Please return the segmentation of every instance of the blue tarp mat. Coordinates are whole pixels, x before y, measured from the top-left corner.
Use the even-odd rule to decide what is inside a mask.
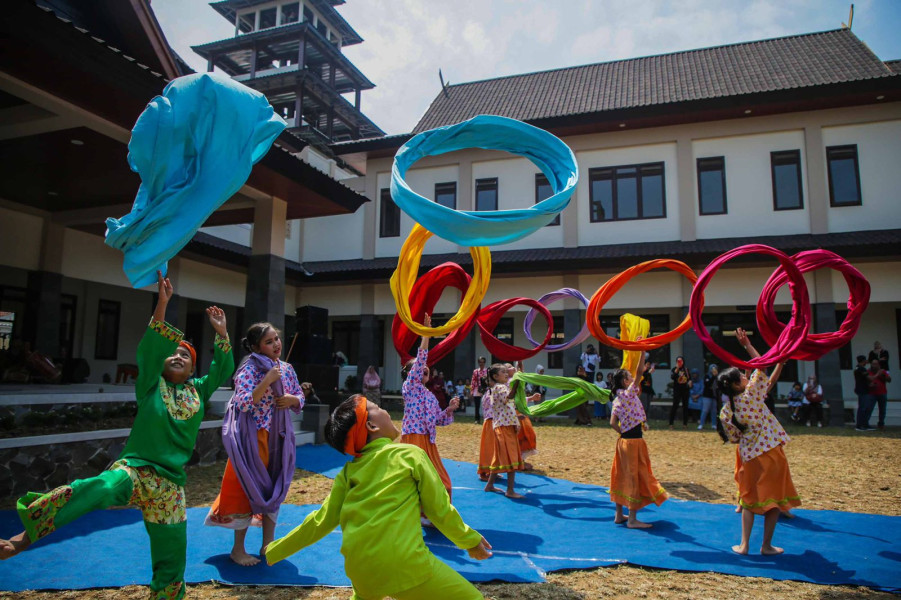
[[[548,571],[599,567],[622,563],[685,571],[702,571],[818,583],[859,585],[891,591],[901,590],[901,517],[830,511],[795,510],[795,520],[780,519],[774,542],[787,550],[781,557],[737,556],[729,550],[740,534],[740,518],[729,505],[670,499],[661,506],[644,508],[641,519],[655,524],[650,530],[630,530],[612,523],[614,509],[605,488],[530,474],[517,474],[517,490],[527,495],[524,500],[509,500],[502,495],[484,493],[473,464],[444,461],[454,484],[454,503],[468,523],[480,531],[494,547],[495,557],[486,561],[474,562],[436,531],[426,530],[426,541],[435,554],[472,581],[540,582]],[[27,589],[78,589],[148,583],[151,577],[148,541],[137,510],[107,510],[88,515],[35,544],[24,557],[0,562],[0,590],[16,591]],[[230,563],[231,531],[203,526],[205,507],[188,510],[188,582],[217,581],[240,584],[347,586],[338,530],[279,565],[244,568]],[[298,467],[334,476],[346,459],[329,447],[298,447]],[[283,505],[276,535],[284,535],[317,507]],[[14,511],[1,511],[0,534],[5,537],[21,529]],[[763,519],[758,517],[751,543],[752,551],[760,548]],[[254,528],[248,535],[248,551],[260,543],[261,530]]]

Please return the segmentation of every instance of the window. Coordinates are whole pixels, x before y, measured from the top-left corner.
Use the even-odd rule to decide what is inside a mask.
[[[831,206],[854,206],[862,204],[857,147],[856,145],[845,145],[826,148],[830,201]]]
[[[664,162],[637,165],[597,168],[589,170],[590,219],[593,222],[661,218],[665,218]]]
[[[565,342],[565,321],[563,316],[553,316],[553,333],[548,345],[557,345]],[[547,367],[550,369],[563,369],[563,352],[557,352],[550,352],[547,357],[548,363]]]
[[[400,233],[400,210],[393,200],[390,193],[390,189],[385,188],[381,190],[380,203],[380,237],[384,238],[391,237],[399,237]]]
[[[250,12],[239,15],[237,25],[239,33],[248,33],[253,31],[255,27],[256,12]]]
[[[96,334],[95,355],[95,359],[116,360],[118,352],[118,340],[121,303],[116,301],[100,300],[98,307],[98,314]]]
[[[791,150],[787,151],[771,152],[771,163],[774,211],[803,209],[800,150]]]
[[[260,10],[259,29],[263,29],[275,27],[277,23],[277,8],[275,7]]]
[[[74,340],[77,299],[75,295],[67,294],[61,294],[59,343],[60,345],[60,357],[66,359],[72,358],[72,353]]]
[[[475,211],[492,211],[498,209],[498,178],[487,178],[485,179],[477,179],[475,187],[476,200],[475,207]]]
[[[299,3],[295,2],[282,5],[281,12],[281,25],[292,23],[295,23],[299,21],[300,12],[299,11]]]
[[[349,365],[357,365],[359,360],[359,353],[361,329],[360,320],[354,321],[336,321],[332,323],[332,338],[334,350],[343,352],[347,358]],[[377,343],[380,350],[376,366],[380,368],[384,366],[385,321],[378,318],[375,333]],[[340,381],[339,385],[343,386],[345,381]],[[417,339],[417,347],[419,343]]]
[[[769,348],[759,334],[756,325],[755,314],[752,310],[747,312],[729,313],[704,313],[704,322],[714,342],[732,354],[740,358],[747,358],[747,351],[740,346],[734,334],[736,328],[743,327],[746,331],[752,344],[762,354]],[[789,360],[784,367],[778,382],[794,383],[798,376],[798,366],[796,360]],[[708,364],[717,364],[720,371],[728,367],[704,346],[704,373]],[[778,319],[783,323],[787,323],[791,317],[790,313],[776,312]],[[701,366],[687,365],[692,368],[701,368]]]
[[[435,186],[435,201],[436,203],[451,209],[456,209],[456,196],[457,192],[456,187],[456,182],[449,182],[447,183],[437,183]]]
[[[8,350],[13,340],[21,339],[23,320],[27,303],[27,296],[24,288],[12,287],[0,285],[0,350]]]
[[[317,19],[316,28],[322,35],[328,39],[328,29],[325,23],[321,19]]]
[[[535,177],[535,202],[536,204],[552,196],[553,194],[553,190],[546,176],[542,173],[537,173]],[[560,226],[560,213],[546,226]]]
[[[514,345],[514,338],[513,333],[514,321],[512,317],[504,317],[499,320],[498,324],[493,333],[496,338],[502,342],[510,345]],[[492,354],[491,357],[491,364],[508,362],[499,358]]]
[[[314,20],[314,14],[311,8],[305,5],[304,5],[302,10],[303,12],[303,21],[308,22],[312,24]]]
[[[718,215],[727,213],[725,169],[724,157],[701,158],[697,159],[699,205],[700,215]]]

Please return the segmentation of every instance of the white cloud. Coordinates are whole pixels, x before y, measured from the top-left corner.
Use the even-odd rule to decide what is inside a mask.
[[[362,111],[389,134],[410,131],[440,91],[437,73],[441,67],[446,80],[456,83],[508,75],[838,28],[848,17],[848,0],[737,0],[623,1],[575,0],[350,0],[336,9],[364,37],[364,43],[343,49],[346,55],[378,88],[363,93]],[[202,0],[153,0],[153,7],[173,48],[197,70],[205,70],[206,64],[189,47],[233,36],[233,27]],[[854,31],[884,59],[901,58],[901,37],[896,34],[901,3],[894,0],[858,1]],[[874,47],[871,40],[885,40],[887,50]]]

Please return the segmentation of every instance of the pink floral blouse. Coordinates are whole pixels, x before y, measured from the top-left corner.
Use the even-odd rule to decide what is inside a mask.
[[[746,390],[734,399],[735,415],[739,422],[747,426],[746,431],[742,432],[732,423],[733,412],[729,402],[724,399],[724,405],[719,415],[730,441],[739,444],[739,451],[742,461],[746,463],[774,448],[791,440],[781,425],[765,404],[768,384],[768,375],[763,371],[755,370],[752,374]]]
[[[402,393],[404,401],[404,414],[402,422],[402,434],[427,434],[431,443],[436,443],[436,427],[447,425],[453,422],[453,412],[449,410],[442,410],[434,394],[422,384],[422,375],[427,366],[428,350],[420,348],[417,352],[416,358],[407,377],[402,386]]]
[[[493,413],[491,399],[491,395],[487,392],[481,397],[475,397],[480,403],[481,413],[484,420],[493,419]]]
[[[275,408],[274,402],[275,398],[271,387],[268,388],[258,404],[253,404],[253,391],[267,373],[259,369],[254,365],[248,362],[239,370],[234,379],[235,383],[234,403],[243,412],[250,411],[258,429],[270,430],[272,413]],[[285,393],[297,396],[300,402],[299,406],[290,408],[295,412],[299,413],[304,405],[305,399],[292,365],[283,361],[279,361],[281,372],[281,380]]]
[[[516,414],[515,405],[512,397],[510,397],[508,386],[503,384],[495,384],[484,394],[490,398],[489,403],[493,420],[493,427],[496,429],[505,426],[512,426],[519,427],[519,421]]]
[[[612,406],[612,415],[617,417],[621,432],[629,431],[647,420],[646,414],[638,394],[638,386],[631,386],[627,389],[618,391]]]

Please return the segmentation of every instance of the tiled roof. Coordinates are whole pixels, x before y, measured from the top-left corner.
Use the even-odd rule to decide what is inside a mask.
[[[602,63],[492,79],[448,86],[445,93],[441,91],[414,129],[416,133],[466,120],[480,114],[493,114],[528,121],[583,114],[778,91],[859,81],[896,76],[900,68],[883,62],[847,28],[829,31]]]
[[[885,64],[889,69],[895,73],[901,73],[901,59],[886,61]]]
[[[819,248],[830,249],[847,258],[898,256],[901,252],[901,229],[815,234],[765,236],[738,239],[728,238],[690,241],[675,241],[601,245],[570,248],[540,248],[492,252],[492,273],[580,271],[603,262],[604,270],[627,267],[641,261],[663,257],[670,257],[682,260],[696,268],[701,268],[718,255],[747,243],[766,244],[791,254],[804,250]],[[332,261],[306,262],[302,265],[305,271],[314,274],[303,280],[312,283],[331,281],[387,279],[396,267],[397,257]],[[421,267],[429,268],[448,261],[468,265],[472,263],[470,254],[449,253],[422,256]],[[751,255],[750,260],[761,260]],[[288,264],[289,275],[293,267]]]

